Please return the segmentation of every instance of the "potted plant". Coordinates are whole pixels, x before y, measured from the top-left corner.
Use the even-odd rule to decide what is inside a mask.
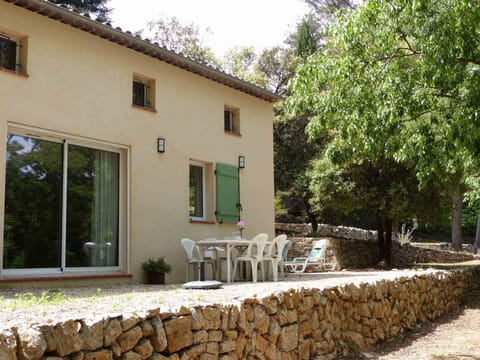
[[[142,263],[142,266],[145,271],[147,275],[147,284],[165,284],[165,273],[169,274],[173,269],[171,265],[166,262],[165,257],[159,257],[158,259],[150,258],[146,261]]]

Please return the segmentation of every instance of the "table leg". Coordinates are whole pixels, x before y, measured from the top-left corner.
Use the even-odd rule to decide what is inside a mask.
[[[199,281],[205,281],[205,262],[203,261],[199,261],[198,266],[198,275]]]
[[[199,253],[198,272],[198,280],[201,281],[205,281],[205,265],[204,256],[205,248],[201,246],[199,246],[198,249]]]
[[[227,261],[227,281],[229,284],[232,280],[232,276],[231,271],[232,271],[231,266],[231,247],[232,246],[228,245],[226,247],[227,255],[226,253]]]

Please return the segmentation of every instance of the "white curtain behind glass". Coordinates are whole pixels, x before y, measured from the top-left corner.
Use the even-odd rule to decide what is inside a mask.
[[[93,203],[91,227],[91,240],[95,245],[95,249],[91,253],[91,266],[113,266],[118,265],[118,222],[119,216],[118,212],[119,196],[119,154],[100,150],[96,150],[94,156]]]

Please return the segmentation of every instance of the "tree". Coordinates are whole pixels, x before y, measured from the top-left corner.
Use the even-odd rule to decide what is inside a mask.
[[[318,222],[315,212],[312,208],[310,200],[313,196],[309,184],[309,178],[307,174],[311,161],[320,154],[324,146],[324,139],[319,138],[309,143],[305,130],[308,123],[308,116],[289,117],[283,113],[285,108],[278,109],[274,122],[274,158],[275,188],[278,199],[283,203],[288,211],[282,218],[285,221],[302,222],[307,221],[311,223],[314,230],[316,230]]]
[[[289,106],[293,113],[302,114],[308,111],[315,114],[308,127],[309,135],[314,139],[331,130],[333,137],[328,149],[329,156],[337,162],[368,161],[375,163],[378,169],[387,170],[380,164],[413,164],[421,187],[434,178],[452,191],[453,205],[452,245],[457,249],[461,246],[461,205],[463,196],[477,173],[478,146],[480,142],[479,126],[480,84],[480,39],[476,25],[480,16],[480,5],[466,0],[438,1],[372,0],[342,19],[331,29],[331,35],[323,51],[315,53],[298,72],[291,85],[293,94]],[[379,181],[388,183],[388,175],[379,173]]]
[[[222,63],[222,67],[224,71],[232,75],[255,84],[260,87],[267,89],[277,94],[282,94],[286,90],[288,81],[293,76],[296,67],[299,63],[299,60],[291,49],[279,46],[263,49],[258,55],[255,51],[253,47],[239,47],[230,49],[225,55]]]
[[[352,0],[304,0],[311,8],[315,16],[315,20],[318,24],[322,24],[322,27],[326,30],[329,25],[335,23],[334,19],[338,11],[343,9],[352,10],[356,9],[358,1]]]
[[[311,199],[316,195],[312,192],[310,171],[312,167],[312,161],[322,156],[326,141],[322,136],[310,142],[305,131],[311,114],[307,112],[298,116],[290,116],[285,113],[284,105],[276,106],[274,126],[275,182],[277,208],[282,210],[281,216],[277,216],[277,220],[286,221],[309,221],[315,231],[320,216],[326,214],[316,210],[312,204]],[[307,58],[321,47],[325,33],[315,20],[322,18],[322,12],[328,10],[331,15],[342,6],[331,7],[331,2],[324,2],[317,8],[312,8],[316,13],[307,15],[297,24],[296,31],[287,37],[285,42],[288,46],[285,50],[274,49],[269,53],[264,51],[265,59],[272,59],[266,63],[275,71],[276,76],[263,70],[269,80],[275,79],[276,86],[268,86],[281,94],[289,96],[289,88],[284,86],[292,79],[294,68],[305,62]]]
[[[295,72],[296,67],[300,64],[300,60],[291,49],[279,46],[276,46],[271,48],[265,49],[261,52],[254,66],[254,70],[257,74],[257,84],[262,87],[266,88],[277,94],[284,94],[287,89],[288,82],[292,77]]]
[[[253,47],[235,47],[228,50],[224,55],[222,63],[222,67],[224,71],[237,77],[242,79],[251,81],[255,83],[255,77],[253,74],[254,69],[254,65],[258,58]]]
[[[335,23],[339,14],[345,12],[356,9],[358,1],[352,0],[304,0],[310,8],[311,12],[305,16],[297,26],[296,31],[289,35],[286,41],[292,48],[296,48],[299,56],[309,55],[324,44],[328,35],[327,31],[328,27]]]
[[[151,36],[153,40],[166,49],[185,56],[197,61],[211,66],[218,67],[220,63],[213,52],[211,48],[207,46],[198,26],[193,23],[183,24],[175,17],[165,17],[147,23],[148,36]],[[211,31],[208,28],[204,30],[205,35]]]
[[[105,5],[110,0],[50,0],[50,2],[60,5],[65,5],[69,8],[77,11],[83,13],[87,13],[97,16],[97,20],[101,22],[105,22],[109,21],[109,14],[112,10]]]
[[[295,34],[293,44],[295,45],[297,57],[298,56],[305,58],[312,54],[317,50],[319,40],[315,38],[319,35],[315,24],[313,21],[313,17],[311,14],[307,16],[298,24],[297,31]]]

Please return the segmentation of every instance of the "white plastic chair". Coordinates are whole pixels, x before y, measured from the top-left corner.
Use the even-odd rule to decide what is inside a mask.
[[[279,266],[283,277],[283,252],[286,242],[287,235],[283,234],[276,237],[272,240],[271,244],[266,246],[265,253],[263,257],[263,261],[271,264],[272,268],[273,277],[274,281],[278,281],[278,272]],[[268,270],[268,264],[267,267]]]
[[[212,259],[215,261],[216,273],[216,278],[217,280],[221,280],[222,261],[226,262],[228,260],[227,259],[224,253],[225,249],[221,247],[215,247],[217,246],[213,247],[209,247],[204,253],[204,257],[207,258]],[[206,241],[213,240],[217,240],[217,238],[208,238],[204,240]]]
[[[295,258],[291,261],[284,262],[284,266],[286,270],[291,272],[298,273],[304,273],[307,267],[313,265],[320,265],[325,266],[325,261],[326,251],[329,241],[326,239],[322,239],[317,241],[316,241],[308,257],[301,257]]]
[[[199,253],[199,249],[193,240],[186,238],[182,238],[181,243],[187,256],[186,263],[186,280],[188,283],[189,279],[190,269],[191,265],[195,265],[195,269],[198,269],[198,265],[200,261]],[[212,251],[206,251],[204,257],[205,265],[209,264],[212,266],[212,270],[213,274],[217,275],[216,266],[216,260],[212,256]]]
[[[257,272],[258,265],[262,266],[262,272],[264,275],[263,266],[263,259],[265,246],[268,239],[268,235],[264,233],[258,235],[251,239],[249,244],[245,252],[235,258],[233,273],[232,277],[232,281],[234,281],[239,261],[247,262],[251,263],[252,274],[252,278],[253,282],[257,282],[257,278],[258,270]],[[255,253],[252,249],[256,248]]]

